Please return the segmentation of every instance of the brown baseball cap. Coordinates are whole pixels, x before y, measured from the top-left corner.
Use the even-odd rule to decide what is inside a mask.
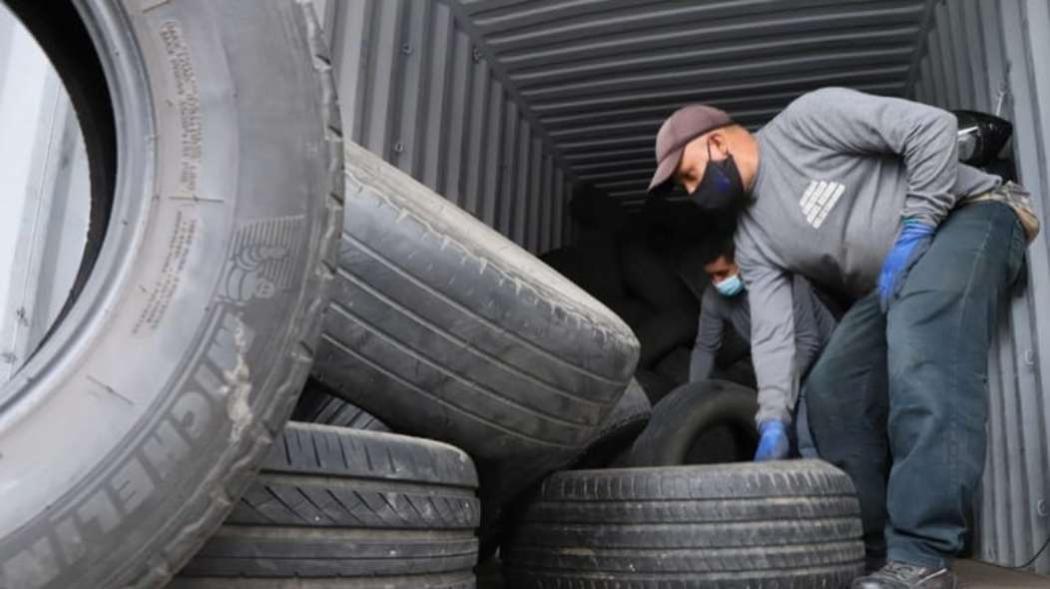
[[[667,118],[658,131],[655,144],[655,153],[658,165],[648,189],[649,192],[665,188],[679,165],[685,146],[695,138],[717,128],[729,125],[732,121],[727,113],[719,109],[705,105],[695,104],[680,108]]]

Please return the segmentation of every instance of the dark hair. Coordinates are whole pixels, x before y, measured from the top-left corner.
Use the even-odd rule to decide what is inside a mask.
[[[718,258],[723,257],[730,262],[734,262],[735,250],[733,239],[729,238],[711,243],[703,252],[702,263],[705,266],[717,260]]]

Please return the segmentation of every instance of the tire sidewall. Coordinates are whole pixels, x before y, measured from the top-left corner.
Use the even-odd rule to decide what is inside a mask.
[[[324,201],[310,194],[336,190],[311,183],[296,187],[294,178],[326,178],[323,119],[307,133],[298,115],[319,109],[303,100],[291,106],[294,129],[261,130],[254,125],[271,113],[243,67],[246,35],[231,32],[230,7],[191,1],[161,3],[105,1],[77,5],[105,62],[118,117],[119,170],[113,218],[95,271],[69,317],[46,346],[9,386],[18,388],[0,422],[0,480],[10,481],[0,492],[6,507],[0,521],[0,585],[14,587],[101,587],[127,584],[151,568],[153,577],[162,579],[207,530],[186,531],[213,521],[229,506],[228,490],[238,488],[267,441],[276,414],[288,415],[292,404],[275,396],[286,380],[305,379],[305,361],[288,359],[312,310],[306,307],[321,286],[314,272],[320,252]],[[289,7],[260,5],[246,26],[288,23]],[[303,96],[318,94],[314,71],[281,81],[310,89]],[[307,44],[284,27],[285,37],[268,41],[280,47]],[[265,167],[265,157],[289,159],[287,168]],[[249,141],[284,137],[276,146]],[[315,151],[317,163],[306,164],[305,151]],[[287,70],[293,57],[273,67]]]

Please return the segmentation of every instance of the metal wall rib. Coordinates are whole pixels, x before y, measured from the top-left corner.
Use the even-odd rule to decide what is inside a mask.
[[[553,154],[476,43],[471,38],[448,3],[431,0],[342,0],[325,2],[318,12],[330,25],[334,72],[338,83],[345,134],[534,253],[560,246],[569,236],[571,224],[560,222],[567,213],[567,200],[571,192],[571,174],[560,165]]]
[[[498,63],[506,83],[512,86],[521,104],[549,136],[553,149],[580,180],[585,180],[626,203],[642,202],[653,165],[652,140],[663,118],[677,107],[690,102],[710,102],[722,107],[747,126],[760,126],[801,93],[826,85],[846,85],[876,93],[903,96],[928,6],[926,0],[799,0],[783,1],[723,0],[715,3],[684,0],[454,0],[469,18],[477,39]]]
[[[912,93],[916,99],[951,109],[962,108],[993,112],[1001,105],[1003,116],[1016,124],[1012,148],[1022,182],[1035,196],[1044,231],[1029,249],[1028,287],[1021,297],[1015,299],[999,328],[989,363],[990,418],[989,423],[989,446],[978,527],[977,543],[981,558],[1013,567],[1026,562],[1050,536],[1050,402],[1044,380],[1050,376],[1050,245],[1047,237],[1050,204],[1050,124],[1050,78],[1050,0],[953,0],[937,3],[932,26]],[[1045,553],[1034,563],[1037,571],[1050,574],[1050,553]]]

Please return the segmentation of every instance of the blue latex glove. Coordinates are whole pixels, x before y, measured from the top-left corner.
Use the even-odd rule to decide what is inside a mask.
[[[885,258],[878,280],[878,287],[880,307],[884,313],[888,310],[889,302],[900,292],[908,272],[928,249],[936,229],[935,227],[926,223],[911,219],[904,221],[892,248]]]
[[[790,446],[785,422],[777,420],[771,420],[760,423],[759,430],[761,435],[759,443],[754,459],[756,461],[781,460],[788,457]]]

